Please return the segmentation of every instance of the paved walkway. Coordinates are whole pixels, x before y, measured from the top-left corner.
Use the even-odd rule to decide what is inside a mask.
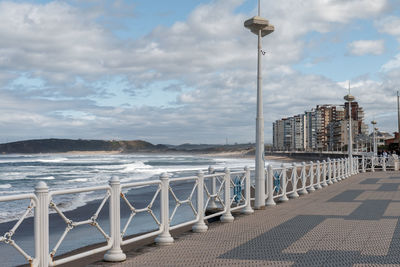
[[[234,223],[212,223],[206,233],[197,234],[188,233],[175,240],[175,244],[166,247],[148,246],[140,252],[128,252],[126,262],[117,264],[97,263],[90,266],[252,266],[400,266],[400,224],[398,219],[400,215],[400,172],[376,172],[357,175],[325,188],[286,203],[279,204],[275,207],[268,207],[264,210],[256,211],[253,215],[236,217]]]

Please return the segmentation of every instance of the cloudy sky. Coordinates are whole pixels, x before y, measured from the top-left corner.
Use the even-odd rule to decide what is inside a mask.
[[[254,142],[255,134],[257,37],[242,26],[243,22],[256,14],[257,0],[132,0],[108,1],[104,0],[26,1],[0,1],[0,143],[37,138],[121,139],[126,140],[141,139],[156,143],[178,144],[187,142],[196,143]],[[272,141],[272,122],[282,117],[302,113],[318,104],[341,104],[349,80],[352,86],[352,93],[364,108],[367,122],[376,119],[379,129],[392,132],[397,129],[396,91],[400,88],[400,0],[261,0],[261,14],[275,26],[275,32],[263,38],[263,73],[265,136],[266,143]]]

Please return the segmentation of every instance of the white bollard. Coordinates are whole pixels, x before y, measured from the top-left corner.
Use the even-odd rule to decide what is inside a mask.
[[[250,170],[248,166],[247,166],[244,168],[245,172],[245,192],[246,204],[245,208],[240,212],[247,215],[254,213],[254,211],[251,206],[251,180],[250,182],[251,177]]]
[[[269,164],[267,168],[267,178],[268,188],[267,186],[268,192],[268,196],[266,204],[268,206],[275,206],[276,204],[273,198],[274,188],[274,180],[273,169],[271,164]]]
[[[233,222],[234,218],[231,213],[231,204],[230,189],[231,179],[230,174],[230,170],[227,168],[225,168],[224,173],[225,171],[225,175],[224,179],[225,181],[225,185],[224,189],[225,189],[224,193],[225,199],[224,197],[225,207],[225,211],[223,215],[221,216],[220,221],[226,223],[228,223]]]
[[[120,182],[118,178],[114,176],[110,179],[109,184],[111,188],[111,193],[109,207],[110,225],[110,229],[112,244],[112,248],[108,250],[104,256],[104,260],[110,262],[116,262],[125,261],[126,257],[121,248],[121,242],[120,219],[120,197],[121,191]]]
[[[49,206],[49,189],[45,182],[41,181],[35,186],[35,194],[37,198],[37,204],[35,208],[34,226],[35,248],[35,257],[38,261],[38,267],[45,267],[49,266],[49,214],[48,210]]]
[[[206,232],[208,228],[204,221],[204,174],[200,169],[197,174],[197,203],[198,219],[197,223],[192,226],[192,231],[198,233]]]
[[[162,173],[160,177],[161,183],[161,224],[162,232],[155,240],[155,242],[159,245],[169,245],[173,243],[174,241],[173,237],[170,235],[169,228],[169,178],[167,173]]]
[[[289,200],[286,193],[287,191],[287,181],[286,183],[287,177],[287,173],[286,166],[283,164],[281,164],[282,172],[282,196],[279,200],[282,202],[287,202]]]

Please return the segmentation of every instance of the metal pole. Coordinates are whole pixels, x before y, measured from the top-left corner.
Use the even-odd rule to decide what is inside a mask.
[[[399,91],[397,91],[397,101],[398,117],[398,139],[399,137],[398,142],[399,142],[398,149],[400,149],[400,106],[399,102],[400,104],[399,95]]]
[[[265,177],[264,154],[264,124],[263,113],[262,88],[261,65],[261,51],[262,47],[261,42],[261,29],[258,32],[258,56],[257,79],[257,106],[256,129],[256,151],[255,174],[255,185],[256,189],[255,194],[255,208],[259,209],[265,206]]]
[[[351,113],[352,107],[350,99],[348,102],[349,107],[348,111],[349,115],[349,133],[348,150],[348,155],[349,159],[352,159],[352,145],[353,147],[352,140],[352,120],[351,115],[353,114]],[[352,169],[352,161],[350,161],[350,169]],[[350,84],[349,86],[349,91],[350,89]]]
[[[376,130],[374,125],[373,134],[373,148],[374,156],[377,156],[377,150],[376,135]]]

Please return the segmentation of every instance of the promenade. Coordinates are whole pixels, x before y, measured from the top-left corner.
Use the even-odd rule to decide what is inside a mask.
[[[209,224],[209,229],[204,233],[186,233],[175,237],[175,243],[169,246],[146,246],[137,251],[126,251],[127,261],[119,263],[96,262],[88,266],[400,266],[400,226],[399,222],[400,210],[400,172],[375,172],[361,173],[319,190],[284,203],[279,203],[274,207],[267,207],[263,210],[256,210],[254,214],[246,216],[238,215],[232,223],[223,223],[217,222]]]

